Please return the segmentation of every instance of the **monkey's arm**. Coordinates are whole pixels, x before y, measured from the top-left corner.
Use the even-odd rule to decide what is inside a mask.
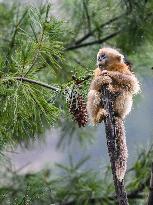
[[[112,80],[116,81],[119,85],[123,86],[128,89],[128,92],[129,90],[132,94],[136,94],[140,91],[140,87],[139,82],[135,76],[135,75],[131,73],[132,74],[126,74],[116,71],[108,71],[107,74],[109,76],[113,79]]]

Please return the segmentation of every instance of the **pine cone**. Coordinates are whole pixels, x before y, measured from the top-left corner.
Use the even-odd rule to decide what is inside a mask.
[[[82,95],[77,92],[79,91],[72,89],[70,93],[67,94],[69,94],[67,99],[69,110],[69,111],[73,116],[75,121],[78,123],[79,127],[83,127],[87,124],[88,118],[86,106],[86,103],[85,103]]]

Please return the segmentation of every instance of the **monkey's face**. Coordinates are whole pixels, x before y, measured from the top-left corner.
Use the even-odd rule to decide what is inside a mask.
[[[116,50],[111,48],[103,48],[101,49],[100,49],[97,55],[97,65],[100,69],[104,70],[102,69],[107,69],[107,65],[108,66],[111,64],[118,63],[123,61],[123,57],[125,57]]]
[[[106,53],[102,52],[98,52],[97,57],[97,66],[102,69],[104,67],[105,67],[108,61],[108,57]]]

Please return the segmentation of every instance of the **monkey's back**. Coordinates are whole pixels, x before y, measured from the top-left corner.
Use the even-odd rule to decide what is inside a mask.
[[[132,96],[128,91],[124,91],[124,92],[119,93],[114,102],[113,105],[114,110],[117,115],[123,119],[130,113],[132,107],[133,99],[132,101]]]

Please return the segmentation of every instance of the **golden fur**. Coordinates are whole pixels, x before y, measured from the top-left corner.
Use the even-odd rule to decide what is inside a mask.
[[[106,110],[101,106],[101,89],[102,85],[107,84],[109,85],[109,89],[113,92],[115,93],[119,93],[118,97],[115,99],[114,104],[114,110],[117,116],[123,119],[124,119],[127,114],[131,111],[132,103],[132,99],[133,95],[137,93],[140,89],[139,83],[137,79],[134,74],[130,71],[128,67],[124,62],[124,56],[118,51],[114,49],[110,48],[103,48],[101,49],[100,49],[97,55],[97,62],[98,66],[99,67],[94,70],[94,76],[90,86],[88,95],[87,106],[88,113],[92,123],[95,124],[102,122],[107,114]],[[101,59],[99,61],[99,58],[103,58]]]

